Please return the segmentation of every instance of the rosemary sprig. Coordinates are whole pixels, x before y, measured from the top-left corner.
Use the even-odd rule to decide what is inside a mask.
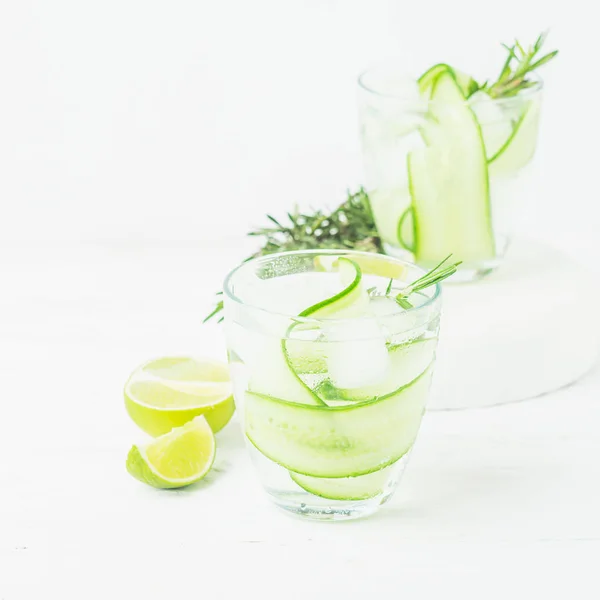
[[[451,264],[447,264],[452,255],[448,255],[446,258],[420,278],[414,281],[404,288],[400,293],[395,296],[395,300],[402,308],[407,309],[413,308],[412,304],[409,300],[410,295],[442,282],[456,272],[458,267],[463,261],[459,261]],[[391,286],[392,280],[390,280],[385,295],[389,297],[391,290]]]
[[[320,210],[309,213],[300,212],[297,206],[292,213],[287,213],[288,223],[283,224],[272,216],[266,215],[275,227],[265,227],[252,231],[247,235],[266,238],[263,247],[253,254],[252,258],[285,251],[309,249],[341,249],[348,248],[370,252],[382,252],[382,244],[376,228],[367,192],[361,188],[357,193],[349,194],[347,200],[331,213]]]
[[[285,251],[312,249],[351,249],[369,252],[383,252],[382,243],[376,228],[368,196],[365,189],[361,188],[354,194],[349,193],[345,202],[331,212],[318,210],[311,213],[301,212],[296,206],[292,213],[287,213],[287,222],[283,223],[271,215],[266,216],[273,225],[249,232],[249,236],[264,238],[264,245],[247,259]],[[219,300],[213,310],[203,321],[206,322],[220,313],[223,307],[223,301]]]
[[[547,36],[547,31],[539,35],[534,44],[526,49],[517,39],[512,46],[503,45],[508,54],[497,81],[492,84],[485,82],[477,88],[486,92],[493,98],[505,98],[514,96],[521,91],[533,86],[537,83],[527,76],[548,62],[558,54],[558,49],[543,56],[538,56]]]

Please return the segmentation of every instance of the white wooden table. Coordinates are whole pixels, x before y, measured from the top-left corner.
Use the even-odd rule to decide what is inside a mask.
[[[225,358],[224,342],[218,325],[200,325],[225,272],[244,256],[244,249],[223,244],[223,248],[95,246],[0,247],[0,366],[2,399],[0,403],[0,600],[60,598],[168,598],[177,593],[209,600],[241,598],[341,598],[599,598],[600,520],[600,370],[592,373],[572,387],[536,400],[491,409],[427,414],[410,464],[395,499],[375,516],[364,521],[330,524],[307,522],[280,513],[267,502],[256,485],[235,421],[219,436],[216,466],[204,482],[183,491],[163,492],[143,486],[128,475],[123,465],[130,445],[145,438],[126,417],[121,390],[129,371],[146,358],[172,353],[191,353]]]

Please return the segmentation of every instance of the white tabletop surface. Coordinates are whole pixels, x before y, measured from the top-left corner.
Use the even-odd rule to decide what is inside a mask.
[[[121,390],[128,373],[145,358],[171,353],[189,353],[225,358],[224,341],[218,325],[200,325],[224,272],[242,257],[245,249],[224,245],[220,248],[157,246],[92,245],[39,247],[5,246],[0,254],[3,293],[0,297],[0,368],[3,396],[0,411],[0,599],[83,598],[161,598],[182,592],[210,600],[245,597],[270,598],[429,598],[599,598],[597,563],[600,553],[600,402],[600,371],[594,371],[574,386],[535,400],[489,409],[427,414],[408,470],[394,499],[376,515],[363,521],[329,524],[308,522],[287,516],[268,504],[254,480],[236,419],[219,436],[215,468],[203,482],[182,491],[158,491],[129,477],[123,464],[130,445],[145,439],[124,413]]]

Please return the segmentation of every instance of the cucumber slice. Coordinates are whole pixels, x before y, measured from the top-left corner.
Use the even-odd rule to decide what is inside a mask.
[[[411,206],[411,199],[408,188],[408,174],[405,173],[406,182],[404,186],[399,186],[389,189],[376,189],[370,192],[370,199],[377,230],[383,242],[395,247],[398,243],[398,223],[405,210]],[[417,140],[418,145],[423,144],[419,136]],[[405,156],[414,145],[406,149]],[[396,161],[392,168],[398,170]]]
[[[322,346],[314,341],[314,334],[312,340],[286,339],[282,340],[270,339],[262,340],[257,350],[260,354],[251,369],[248,390],[268,396],[281,397],[294,404],[319,406],[325,404],[299,376],[298,372],[319,372],[325,370],[326,365],[321,350]],[[362,302],[368,302],[368,297],[361,287],[361,272],[356,262],[341,256],[337,262],[343,287],[342,291],[302,311],[301,317],[309,316],[353,315],[359,310]],[[287,337],[295,328],[299,330],[298,334],[308,331],[305,324],[297,323],[288,328]]]
[[[439,63],[427,70],[418,80],[419,92],[427,97],[431,97],[431,93],[435,82],[439,75],[447,71],[454,71],[456,81],[464,97],[468,98],[478,90],[479,86],[475,80],[470,76],[462,72],[452,68],[448,65],[444,63]]]
[[[505,110],[503,110],[500,104],[483,91],[479,91],[472,95],[470,99],[470,106],[480,125],[488,162],[491,162],[494,158],[507,144],[513,135],[514,129],[511,117]]]
[[[333,267],[337,266],[340,276],[342,284],[344,287],[341,292],[333,296],[315,304],[302,311],[299,316],[304,317],[327,318],[334,317],[338,319],[353,317],[363,313],[365,305],[368,304],[368,297],[361,286],[362,273],[360,267],[355,261],[345,257],[340,257],[333,263]]]
[[[324,405],[323,401],[299,378],[291,365],[291,361],[287,353],[286,342],[279,339],[268,339],[262,340],[261,344],[256,346],[256,356],[249,368],[249,375],[248,390],[277,397],[285,397],[289,402],[305,405]],[[311,357],[307,357],[305,361],[311,361]],[[317,345],[312,343],[311,350]]]
[[[439,75],[451,69],[451,67],[444,63],[440,63],[433,66],[420,76],[418,80],[419,91],[423,95],[430,97],[435,82]]]
[[[408,384],[422,374],[434,360],[437,343],[437,338],[415,340],[405,344],[394,346],[389,352],[389,364],[387,376],[377,384],[350,389],[341,389],[334,386],[330,380],[324,380],[315,391],[329,403],[333,401],[358,402],[376,399],[390,394]]]
[[[535,152],[537,142],[540,110],[540,101],[531,99],[526,105],[519,119],[513,128],[511,135],[490,159],[490,174],[496,176],[514,173],[525,166],[531,159]]]
[[[398,241],[402,247],[413,253],[415,252],[415,227],[414,223],[413,210],[412,206],[409,206],[402,215],[398,223],[397,234]]]
[[[362,288],[361,281],[363,268],[368,272],[391,278],[398,278],[404,276],[407,269],[402,265],[395,265],[369,257],[355,257],[351,260],[344,257],[322,256],[315,260],[315,267],[327,271],[338,268],[342,282],[346,287],[337,295],[310,307],[302,312],[300,316],[309,316],[328,317],[337,319],[362,316],[367,313],[369,305],[369,294]],[[288,339],[285,343],[285,350],[290,368],[297,374],[316,374],[328,371],[328,354],[333,348],[333,344],[314,342],[314,335],[311,340]],[[322,324],[322,330],[331,334],[346,332],[349,328],[336,323],[329,326]],[[298,325],[290,328],[301,334],[303,326]],[[369,334],[374,333],[369,329]]]
[[[295,339],[288,339],[285,343],[285,349],[289,366],[298,374],[317,374],[326,372],[327,368],[327,355],[325,351],[325,344],[318,341],[306,341]]]
[[[496,253],[492,227],[487,162],[481,130],[473,112],[465,102],[464,96],[452,70],[448,68],[440,71],[432,85],[429,121],[422,134],[428,147],[412,151],[408,157],[409,188],[411,193],[415,226],[415,256],[418,263],[426,265],[435,263],[449,254],[467,264],[493,258]]]
[[[456,69],[453,70],[455,74],[457,82],[463,93],[464,97],[468,99],[478,91],[479,85],[476,80],[469,75],[462,72]]]
[[[305,332],[314,334],[305,341],[297,339],[272,340],[267,338],[257,349],[260,354],[250,371],[249,390],[264,395],[284,398],[290,402],[303,405],[324,405],[323,400],[300,378],[299,373],[318,373],[326,370],[326,359],[323,353],[322,345],[314,341],[315,332],[306,329],[306,324],[298,323],[293,325],[288,329],[287,338],[295,329],[298,336]],[[339,270],[343,288],[340,292],[302,311],[301,317],[311,316],[322,317],[335,315],[339,318],[353,316],[360,312],[364,303],[368,303],[368,297],[361,287],[361,272],[356,262],[341,256],[335,265]]]
[[[339,478],[318,478],[290,472],[291,479],[309,493],[328,499],[347,501],[367,500],[381,494],[393,475],[398,465],[395,463],[389,466],[369,474],[357,477]]]
[[[353,477],[377,471],[397,461],[411,448],[419,428],[431,379],[432,365],[426,371],[409,384],[382,398],[342,407],[313,406],[296,404],[280,399],[251,392],[246,392],[245,413],[245,430],[247,438],[259,451],[274,462],[296,473],[317,477],[336,478]]]

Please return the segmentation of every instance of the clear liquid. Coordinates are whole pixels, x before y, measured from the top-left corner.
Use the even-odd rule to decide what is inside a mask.
[[[404,311],[385,294],[389,279],[366,274],[363,281],[364,289],[372,288],[365,318],[350,321],[323,323],[319,327],[290,329],[291,320],[283,318],[275,325],[254,317],[243,323],[226,317],[230,361],[235,397],[256,471],[267,493],[281,508],[316,518],[351,518],[369,513],[391,496],[403,471],[422,416],[428,384],[420,384],[418,392],[394,396],[398,389],[412,382],[425,372],[434,358],[438,321],[437,315],[416,315],[422,311]],[[310,272],[276,278],[268,282],[269,300],[281,310],[298,312],[340,290],[338,274]],[[414,306],[423,306],[429,299],[423,293],[410,296]],[[305,409],[303,405],[311,402],[310,393],[322,404],[317,408]],[[256,401],[257,395],[268,397],[268,401]],[[390,396],[387,406],[378,399]],[[400,292],[402,284],[398,283],[392,294]]]

